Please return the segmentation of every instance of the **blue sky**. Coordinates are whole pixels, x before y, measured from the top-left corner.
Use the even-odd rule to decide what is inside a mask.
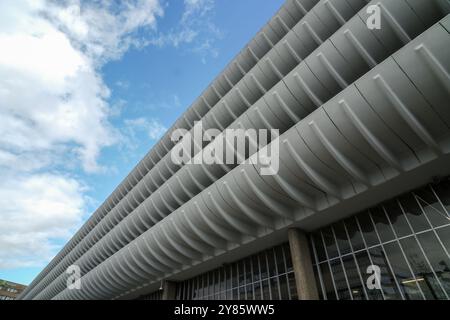
[[[41,0],[7,0],[0,3],[0,58],[0,223],[0,278],[21,283],[28,284],[146,153],[163,133],[279,8],[283,1],[237,0],[129,0],[125,6],[123,1]]]

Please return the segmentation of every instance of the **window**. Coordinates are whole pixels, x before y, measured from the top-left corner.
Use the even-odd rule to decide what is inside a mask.
[[[383,299],[450,299],[450,215],[448,211],[450,207],[450,181],[445,181],[435,185],[430,185],[386,202],[354,216],[316,231],[311,237],[316,259],[314,264],[319,280],[319,288],[324,299],[368,299],[372,300]],[[372,265],[379,266],[381,273],[381,290],[367,288],[366,282],[369,276],[366,269]]]
[[[182,299],[191,299],[192,298],[183,294],[184,289],[188,284],[197,283],[206,283],[205,290],[199,289],[192,299],[236,299],[242,300],[265,299],[297,299],[295,280],[292,267],[292,263],[288,244],[283,244],[235,262],[185,281],[177,284],[177,298]]]

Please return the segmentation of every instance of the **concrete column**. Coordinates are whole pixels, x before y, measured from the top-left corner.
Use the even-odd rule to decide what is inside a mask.
[[[300,300],[318,300],[319,297],[314,274],[310,250],[308,244],[308,238],[305,233],[297,229],[289,229],[288,232],[289,243],[296,283],[298,298]]]
[[[164,281],[163,286],[162,300],[175,300],[176,298],[176,282],[170,281]]]

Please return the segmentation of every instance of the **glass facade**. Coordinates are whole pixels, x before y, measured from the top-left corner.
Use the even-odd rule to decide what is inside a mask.
[[[180,300],[215,300],[219,299],[224,300],[256,300],[265,299],[276,300],[281,299],[285,300],[292,299],[297,299],[296,287],[289,248],[289,245],[286,243],[264,251],[230,264],[225,265],[217,269],[177,284],[177,291],[176,298]]]
[[[157,291],[156,291],[149,294],[143,295],[136,299],[137,300],[162,300],[162,297],[163,293],[162,289]]]
[[[450,293],[450,184],[448,180],[428,186],[404,195],[317,231],[311,235],[311,243],[313,248],[315,273],[321,299],[449,299]],[[373,266],[379,267],[381,288],[369,288],[368,283],[373,283]]]

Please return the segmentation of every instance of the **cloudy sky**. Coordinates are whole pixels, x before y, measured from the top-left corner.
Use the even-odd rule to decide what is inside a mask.
[[[85,220],[103,201],[176,119],[279,8],[282,1],[241,0],[0,0],[0,278],[28,284],[58,251]]]

